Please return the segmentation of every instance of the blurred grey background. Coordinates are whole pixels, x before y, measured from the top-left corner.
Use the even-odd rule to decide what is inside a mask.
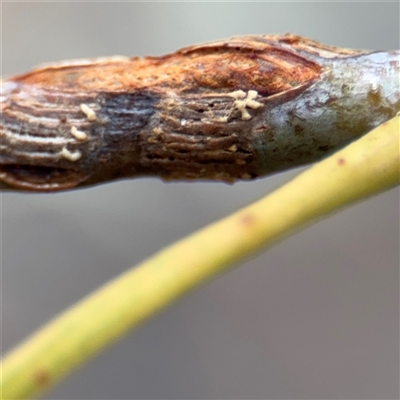
[[[399,399],[399,192],[393,190],[347,209],[320,222],[248,261],[235,270],[186,297],[89,363],[47,394],[47,399],[346,399]],[[124,181],[69,193],[51,194],[2,194],[2,330],[3,352],[9,349],[55,315],[97,287],[168,244],[260,197],[289,180],[301,170],[296,170],[248,183],[239,183],[232,186],[220,183],[164,183],[156,179]],[[24,72],[39,63],[73,58],[115,55],[160,55],[191,44],[239,35],[292,32],[329,44],[345,47],[379,49],[399,48],[399,3],[340,2],[240,3],[102,3],[2,2],[2,75]]]

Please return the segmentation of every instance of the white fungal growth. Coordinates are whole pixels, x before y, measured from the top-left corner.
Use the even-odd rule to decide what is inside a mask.
[[[233,145],[232,145],[227,149],[231,152],[235,152],[237,151],[237,147],[234,143]]]
[[[246,100],[245,98],[246,104],[246,106],[253,109],[257,109],[263,105],[263,104],[255,100],[257,98],[258,94],[258,92],[254,90],[249,90],[247,96]]]
[[[65,147],[63,147],[61,151],[61,155],[68,160],[74,162],[80,159],[82,156],[81,152],[77,151],[75,152],[71,152]]]
[[[263,105],[263,104],[255,100],[258,96],[258,92],[254,90],[248,90],[247,94],[243,100],[235,100],[234,103],[235,107],[241,112],[241,117],[243,120],[247,120],[251,119],[251,115],[246,109],[246,107],[253,109],[257,109]],[[242,91],[238,91],[236,92],[241,92],[245,93]]]
[[[257,98],[258,94],[258,92],[254,90],[249,90],[247,94],[247,98],[250,100],[255,100],[253,99]]]
[[[72,126],[71,129],[71,134],[77,139],[82,141],[87,139],[87,134],[84,132],[80,130],[79,130],[74,126]]]
[[[236,100],[234,103],[237,109],[241,112],[241,116],[242,120],[247,120],[251,119],[251,115],[246,109],[246,101],[244,100]]]
[[[97,118],[95,111],[86,104],[83,103],[79,105],[81,110],[86,116],[89,121],[95,121]]]
[[[246,97],[246,92],[245,92],[242,90],[236,90],[238,91],[234,91],[228,94],[228,95],[237,99],[242,99]]]

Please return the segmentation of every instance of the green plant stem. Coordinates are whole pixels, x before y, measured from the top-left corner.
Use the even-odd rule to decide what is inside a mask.
[[[391,188],[399,183],[399,118],[396,117],[330,157],[312,167],[272,194],[197,232],[161,251],[94,292],[50,322],[5,357],[2,364],[1,386],[3,399],[29,398],[39,394],[129,331],[191,290],[230,268],[233,264],[328,214],[354,202]]]

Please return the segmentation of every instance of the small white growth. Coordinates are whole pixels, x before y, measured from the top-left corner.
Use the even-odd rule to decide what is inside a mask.
[[[238,91],[234,91],[228,94],[228,95],[237,99],[242,99],[246,97],[246,92],[245,92],[242,90],[236,90]]]
[[[255,100],[249,100],[251,99],[247,100],[246,98],[245,102],[246,100],[246,106],[252,109],[257,109],[262,106],[262,103],[259,102]]]
[[[263,105],[263,104],[255,100],[258,96],[258,92],[254,90],[249,90],[246,97],[242,100],[236,100],[235,99],[234,104],[236,107],[241,113],[241,117],[243,120],[247,120],[251,119],[251,115],[250,114],[246,109],[246,107],[253,109],[257,109]],[[245,93],[243,91],[239,91],[237,92],[241,92]]]
[[[187,121],[184,119],[182,119],[181,122],[181,126],[185,126]]]
[[[86,116],[89,121],[95,121],[97,118],[95,111],[86,104],[83,103],[79,105],[81,110]]]
[[[68,160],[74,162],[80,159],[82,156],[81,152],[77,151],[75,152],[71,152],[65,147],[63,147],[61,151],[61,155]]]
[[[241,112],[241,116],[242,120],[247,120],[251,119],[251,115],[250,114],[246,109],[246,101],[244,100],[236,100],[234,103],[237,109]]]
[[[263,104],[255,100],[257,98],[258,94],[258,92],[254,90],[249,90],[248,93],[246,100],[245,98],[246,104],[246,106],[251,108],[253,109],[257,109],[263,105]]]
[[[223,116],[215,118],[215,120],[213,121],[220,122],[227,122],[228,120],[228,116]]]
[[[255,100],[253,99],[257,98],[258,94],[258,92],[254,90],[249,90],[247,94],[247,98],[251,100]]]
[[[237,151],[237,147],[234,143],[233,145],[232,145],[227,149],[231,152],[235,152]]]
[[[79,130],[74,126],[72,126],[71,129],[71,134],[77,139],[82,141],[87,139],[87,134],[84,132],[80,130]]]

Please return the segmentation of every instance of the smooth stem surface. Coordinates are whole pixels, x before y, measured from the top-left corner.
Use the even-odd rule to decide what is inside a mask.
[[[261,248],[269,245],[337,209],[393,187],[399,183],[399,117],[396,117],[330,157],[314,166],[265,198],[193,234],[163,250],[99,289],[63,313],[6,356],[3,361],[1,386],[3,399],[29,398],[47,389],[71,371],[86,362],[94,355],[138,325],[185,294]]]

